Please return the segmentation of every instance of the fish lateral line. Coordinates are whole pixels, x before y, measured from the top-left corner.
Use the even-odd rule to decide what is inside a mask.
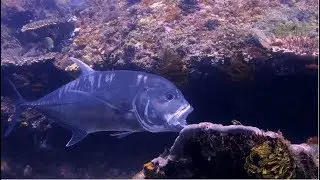
[[[82,94],[82,95],[90,97],[95,99],[101,102],[114,109],[123,111],[128,112],[134,113],[133,112],[135,111],[127,109],[123,107],[119,106],[112,105],[111,103],[105,100],[103,100],[93,95],[92,95],[89,93],[83,91],[77,90],[70,90],[67,92],[77,93]]]
[[[124,132],[118,132],[110,134],[110,136],[113,136],[119,139],[126,137],[129,135],[130,135],[136,132],[137,131],[126,131]]]

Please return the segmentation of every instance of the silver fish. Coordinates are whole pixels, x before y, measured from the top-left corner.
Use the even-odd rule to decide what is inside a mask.
[[[43,41],[43,43],[47,50],[50,50],[54,48],[54,43],[53,39],[49,37],[45,37]]]
[[[100,131],[117,131],[110,136],[115,136],[119,138],[124,137],[132,133],[137,132],[146,131],[154,133],[161,132],[179,132],[186,124],[186,117],[193,111],[193,107],[187,102],[183,95],[173,83],[160,76],[143,72],[126,70],[102,71],[95,71],[83,62],[75,58],[69,58],[79,66],[81,70],[81,74],[78,78],[54,91],[38,100],[31,102],[26,102],[21,96],[11,82],[14,89],[19,96],[20,100],[16,103],[15,110],[5,135],[7,136],[12,130],[15,124],[19,121],[19,117],[22,111],[30,107],[35,108],[42,112],[43,114],[56,122],[69,127],[73,134],[66,146],[70,146],[79,142],[89,134]]]

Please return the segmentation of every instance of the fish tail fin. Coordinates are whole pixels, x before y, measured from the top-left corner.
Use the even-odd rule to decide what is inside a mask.
[[[27,102],[21,95],[11,81],[7,78],[5,78],[10,84],[12,86],[15,93],[18,97],[18,99],[14,100],[14,112],[12,116],[10,118],[9,124],[7,129],[5,133],[5,136],[8,136],[15,126],[16,124],[20,122],[20,116],[21,114],[24,110],[27,103]]]

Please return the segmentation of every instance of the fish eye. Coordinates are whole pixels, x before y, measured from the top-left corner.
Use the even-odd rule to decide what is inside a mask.
[[[170,101],[170,100],[174,99],[174,95],[171,93],[167,93],[165,96],[166,100]]]

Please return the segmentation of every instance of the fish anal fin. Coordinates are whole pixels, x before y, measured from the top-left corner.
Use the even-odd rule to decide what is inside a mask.
[[[66,143],[66,147],[72,146],[73,145],[79,142],[86,137],[88,133],[84,130],[73,128],[72,130],[72,134],[73,133],[71,138],[67,144]]]
[[[76,58],[70,57],[69,59],[71,60],[79,66],[81,71],[81,75],[87,75],[92,73],[95,72],[93,69],[86,64],[84,63],[80,60]]]
[[[133,131],[129,131],[127,132],[118,132],[110,134],[110,136],[114,136],[119,139],[122,138],[123,138],[135,132]]]

